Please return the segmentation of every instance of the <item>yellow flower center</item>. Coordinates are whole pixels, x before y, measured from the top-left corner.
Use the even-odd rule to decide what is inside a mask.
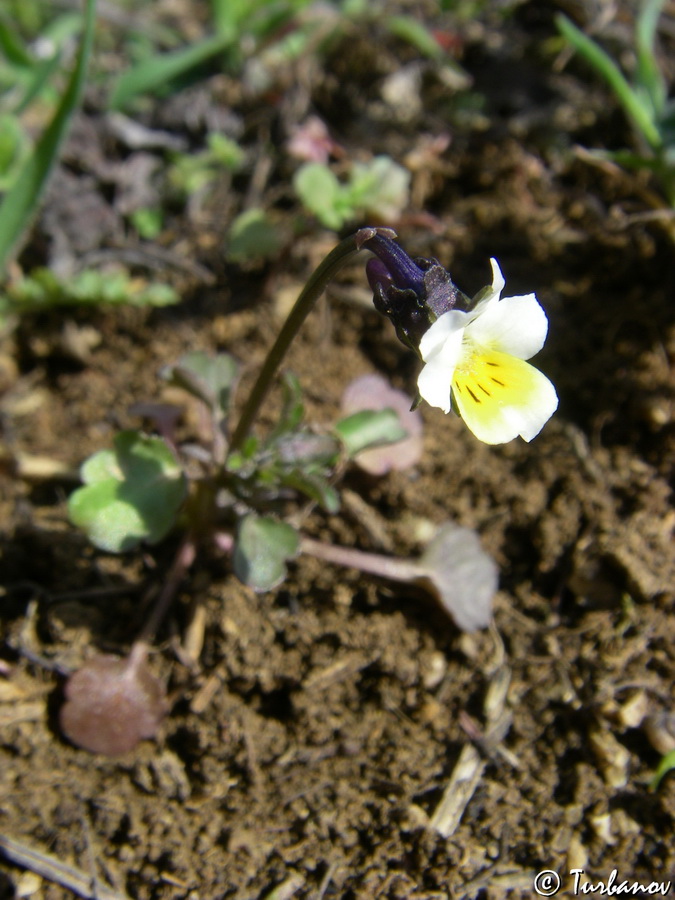
[[[476,415],[488,417],[501,407],[508,406],[520,406],[532,391],[534,378],[532,367],[523,361],[508,354],[471,344],[467,348],[455,370],[453,381],[453,391],[459,408],[465,410],[471,407]]]

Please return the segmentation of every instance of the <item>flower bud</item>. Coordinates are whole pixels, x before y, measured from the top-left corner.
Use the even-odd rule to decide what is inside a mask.
[[[377,258],[367,261],[366,273],[373,292],[375,309],[392,320],[399,340],[419,354],[419,344],[422,337],[439,317],[457,306],[464,309],[468,308],[469,301],[453,283],[449,274],[436,259],[412,258],[382,230],[371,229],[372,233],[362,241],[361,246],[371,251]]]

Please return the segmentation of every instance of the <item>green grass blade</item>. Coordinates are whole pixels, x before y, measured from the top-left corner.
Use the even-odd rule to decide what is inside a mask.
[[[442,60],[445,54],[440,45],[426,26],[411,16],[402,15],[389,17],[385,20],[386,28],[394,35],[410,44],[427,58],[437,61]]]
[[[0,18],[0,50],[9,63],[15,67],[26,68],[30,68],[34,63],[33,57],[23,44],[3,14]]]
[[[119,78],[109,101],[110,108],[117,110],[124,108],[138,95],[152,91],[162,86],[231,46],[234,41],[233,33],[229,30],[204,39],[196,44],[164,54],[157,55],[145,60],[126,72]]]
[[[61,60],[61,52],[57,51],[53,56],[36,65],[32,72],[31,78],[28,84],[24,95],[13,111],[16,116],[20,116],[30,105],[42,91],[49,81],[53,73],[57,70]]]
[[[96,0],[85,0],[85,14],[83,32],[76,63],[58,107],[53,118],[23,166],[16,180],[0,204],[0,273],[4,271],[7,262],[14,248],[28,227],[36,211],[48,178],[68,129],[73,115],[78,106],[85,83],[87,69],[92,47],[95,22]]]
[[[628,116],[653,150],[658,150],[662,143],[659,131],[653,120],[651,112],[629,84],[618,67],[604,50],[575,26],[567,17],[559,14],[556,18],[557,27],[571,45],[605,80],[614,92]]]
[[[644,0],[642,8],[637,19],[635,36],[637,56],[637,67],[636,78],[638,83],[648,97],[656,117],[660,116],[664,109],[667,97],[667,90],[665,81],[655,59],[654,47],[658,22],[665,0]]]
[[[212,0],[211,5],[211,14],[215,29],[217,34],[232,34],[236,32],[238,23],[241,18],[245,8],[243,4],[234,0]]]

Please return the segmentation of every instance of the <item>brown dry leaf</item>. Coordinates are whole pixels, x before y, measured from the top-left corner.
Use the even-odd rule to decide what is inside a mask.
[[[110,655],[101,655],[92,659],[70,677],[65,689],[66,702],[60,712],[60,724],[65,735],[76,745],[92,752],[115,756],[131,751],[142,739],[154,737],[168,709],[164,687],[147,668],[147,646],[139,643],[134,646],[129,657],[121,658]]]

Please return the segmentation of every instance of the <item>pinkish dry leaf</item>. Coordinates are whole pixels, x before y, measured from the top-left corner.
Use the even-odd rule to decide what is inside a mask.
[[[482,548],[479,537],[473,530],[448,522],[440,526],[418,563],[422,583],[433,593],[461,630],[469,632],[488,627],[492,618],[493,599],[498,586],[498,567],[490,555]]]
[[[423,448],[422,431],[422,420],[420,412],[411,410],[412,399],[403,392],[393,388],[384,377],[375,374],[358,377],[348,385],[342,397],[342,410],[347,415],[366,410],[377,411],[388,408],[393,409],[398,415],[401,425],[407,433],[407,437],[398,442],[364,450],[357,454],[354,461],[363,470],[372,475],[381,476],[391,471],[402,471],[412,467],[418,463],[421,457]]]
[[[340,155],[341,148],[331,138],[327,127],[323,121],[316,116],[310,116],[305,122],[294,128],[291,136],[287,144],[287,149],[290,155],[301,160],[311,162],[326,163],[331,155]]]
[[[163,403],[140,402],[132,405],[127,409],[130,415],[136,416],[148,419],[155,425],[160,434],[174,438],[176,426],[179,420],[184,415],[184,410],[180,407],[173,404]]]
[[[147,646],[137,643],[128,658],[121,658],[111,655],[100,655],[89,661],[69,678],[65,688],[66,701],[60,712],[60,725],[65,736],[76,745],[91,752],[114,756],[131,751],[142,739],[154,737],[168,709],[164,687],[147,668]]]

